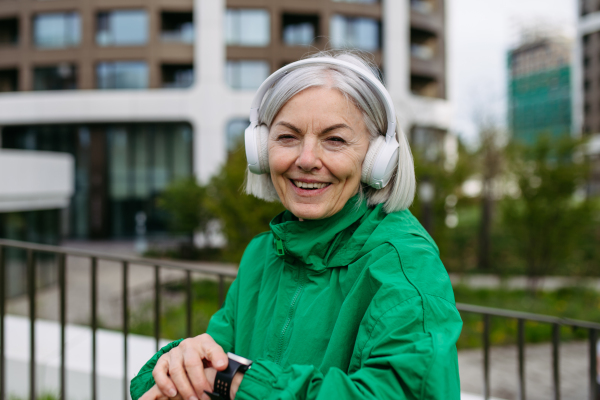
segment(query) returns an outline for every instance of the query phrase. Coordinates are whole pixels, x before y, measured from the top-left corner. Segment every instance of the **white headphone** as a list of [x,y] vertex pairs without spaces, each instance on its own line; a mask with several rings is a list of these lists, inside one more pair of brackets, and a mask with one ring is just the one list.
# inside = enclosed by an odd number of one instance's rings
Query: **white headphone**
[[251,106],[250,113],[250,124],[245,131],[245,146],[249,171],[255,174],[263,174],[269,172],[267,143],[269,130],[266,125],[258,123],[259,109],[265,94],[275,83],[290,71],[308,64],[329,64],[343,67],[351,70],[359,75],[374,91],[380,98],[385,107],[388,126],[385,136],[379,135],[370,145],[362,167],[361,181],[376,189],[381,189],[387,185],[397,167],[399,145],[396,136],[396,120],[394,108],[390,95],[379,80],[359,67],[348,62],[332,58],[317,57],[302,60],[286,65],[269,76],[258,89]]

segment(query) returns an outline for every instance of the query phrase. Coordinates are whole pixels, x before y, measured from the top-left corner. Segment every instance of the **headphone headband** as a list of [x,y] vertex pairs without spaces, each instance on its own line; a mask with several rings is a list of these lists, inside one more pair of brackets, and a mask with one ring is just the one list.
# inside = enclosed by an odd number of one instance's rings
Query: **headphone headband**
[[385,107],[387,120],[387,129],[385,141],[389,143],[391,140],[395,140],[396,122],[395,112],[392,100],[388,92],[380,81],[374,76],[368,73],[362,68],[351,63],[333,58],[325,57],[317,57],[300,60],[289,64],[276,71],[267,78],[261,85],[257,91],[251,105],[250,114],[250,126],[258,126],[258,121],[259,109],[265,94],[275,83],[289,72],[305,65],[310,64],[326,64],[344,67],[358,74],[375,92],[379,97]]

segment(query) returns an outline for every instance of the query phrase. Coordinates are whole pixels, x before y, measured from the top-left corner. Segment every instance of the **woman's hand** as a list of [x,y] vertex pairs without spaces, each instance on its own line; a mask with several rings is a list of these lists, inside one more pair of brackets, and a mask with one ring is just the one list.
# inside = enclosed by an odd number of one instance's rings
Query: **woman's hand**
[[197,400],[204,394],[204,390],[212,392],[215,375],[217,370],[225,370],[228,364],[228,357],[220,346],[207,333],[191,338],[186,339],[177,346],[160,357],[153,371],[153,375],[156,385],[139,400],[159,400],[164,398],[158,396],[186,400]]
[[[185,400],[179,393],[172,397],[167,396],[159,389],[157,385],[154,385],[151,389],[144,394],[139,400]],[[217,372],[214,368],[204,368],[205,376],[209,382],[214,382],[215,377]],[[210,400],[209,396],[204,393],[202,393],[199,400]],[[211,392],[212,390],[212,383],[211,385]]]

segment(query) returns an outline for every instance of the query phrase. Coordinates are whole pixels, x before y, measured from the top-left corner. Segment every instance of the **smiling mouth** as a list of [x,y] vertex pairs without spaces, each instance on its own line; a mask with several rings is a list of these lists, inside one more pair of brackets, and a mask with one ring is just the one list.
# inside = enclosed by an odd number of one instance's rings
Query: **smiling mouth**
[[332,183],[322,183],[312,182],[314,183],[303,182],[295,180],[291,180],[291,181],[296,187],[307,190],[316,190],[324,188],[330,185]]

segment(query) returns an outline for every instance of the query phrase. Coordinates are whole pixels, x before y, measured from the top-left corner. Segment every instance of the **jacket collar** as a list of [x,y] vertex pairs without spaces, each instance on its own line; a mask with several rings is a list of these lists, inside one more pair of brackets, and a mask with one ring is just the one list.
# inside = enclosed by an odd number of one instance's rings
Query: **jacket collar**
[[354,195],[339,212],[332,216],[324,219],[299,221],[291,212],[285,211],[277,216],[271,221],[270,226],[274,236],[274,247],[276,252],[288,262],[292,264],[299,263],[313,270],[321,270],[325,268],[346,265],[354,258],[363,246],[364,242],[354,235],[355,231],[366,229],[372,231],[367,225],[363,227],[361,223],[373,210],[368,208],[365,199],[361,200],[359,195]]

